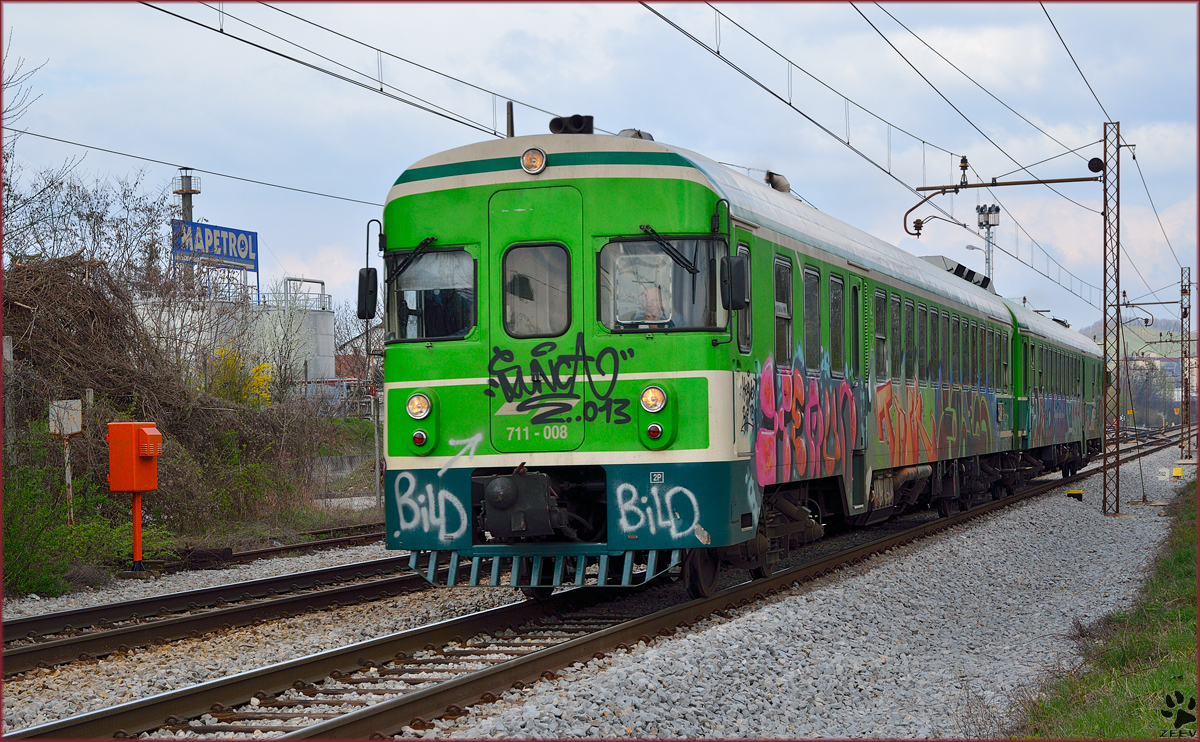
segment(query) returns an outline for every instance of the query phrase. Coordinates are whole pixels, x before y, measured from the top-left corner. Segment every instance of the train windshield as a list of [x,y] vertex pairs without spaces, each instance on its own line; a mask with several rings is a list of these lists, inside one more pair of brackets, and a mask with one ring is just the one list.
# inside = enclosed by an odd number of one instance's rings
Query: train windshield
[[650,240],[614,241],[601,250],[599,261],[599,313],[603,325],[613,331],[715,330],[725,328],[726,316],[717,299],[717,268],[719,256],[726,252],[724,242],[711,239],[671,239],[670,243],[677,252],[676,256],[669,255],[660,244]]
[[[421,253],[403,273],[395,278],[387,288],[386,337],[387,342],[410,339],[452,339],[464,337],[475,325],[476,284],[475,263],[470,254],[463,250]],[[386,260],[389,274],[409,253],[388,253]]]

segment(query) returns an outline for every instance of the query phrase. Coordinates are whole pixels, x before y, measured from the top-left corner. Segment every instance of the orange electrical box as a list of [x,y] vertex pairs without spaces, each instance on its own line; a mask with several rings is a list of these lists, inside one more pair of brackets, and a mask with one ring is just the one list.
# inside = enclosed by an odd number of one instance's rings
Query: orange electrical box
[[162,455],[162,435],[152,422],[117,422],[108,424],[109,431],[106,439],[108,443],[110,471],[108,479],[111,492],[145,492],[157,489],[157,458]]

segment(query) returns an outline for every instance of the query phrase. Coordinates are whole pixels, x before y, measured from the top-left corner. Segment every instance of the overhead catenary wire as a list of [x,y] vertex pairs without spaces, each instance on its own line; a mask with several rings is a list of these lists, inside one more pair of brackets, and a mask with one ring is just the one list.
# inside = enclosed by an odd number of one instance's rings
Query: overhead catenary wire
[[501,138],[504,135],[456,114],[444,113],[412,100],[377,89],[371,85],[345,76],[338,73],[235,35],[212,27],[206,24],[143,1],[143,5],[231,39],[235,40],[324,74],[416,108],[487,134]]
[[[985,93],[1005,108],[1053,141],[1068,151],[1062,154],[1074,153],[1078,154],[1078,150],[1090,145],[1086,145],[1072,149],[1062,142],[1014,109],[1002,100],[935,49],[879,3],[875,1],[874,5],[888,16],[922,44]],[[1029,167],[1048,161],[1054,157],[1033,164]],[[1006,173],[999,178],[1013,173]],[[1078,155],[1081,159],[1085,159],[1082,155]],[[1100,140],[1091,144],[1099,143]]]
[[[222,9],[223,15],[239,22],[246,26],[299,49],[312,55],[353,73],[367,78],[380,84],[379,93],[385,86],[422,103],[437,109],[448,115],[478,124],[470,118],[402,89],[392,84],[383,82],[381,73],[378,80],[369,77],[365,74],[351,66],[340,62],[317,52],[299,43],[292,41]],[[494,121],[489,132],[499,137],[499,132]],[[210,9],[217,10],[211,5],[201,0],[199,4]]]
[[[1078,63],[1043,3],[1039,3],[1052,27],[1082,79],[1108,121],[1112,120]],[[1152,209],[1172,255],[1178,266],[1182,266],[1166,232],[1142,171],[1135,155],[1133,159]],[[1121,146],[1129,146],[1127,143]]]
[[1104,114],[1106,121],[1111,121],[1113,120],[1109,115],[1090,84],[1070,50],[1045,6],[1044,3],[1039,3],[1052,27],[1086,85]]
[[1149,191],[1148,185],[1146,181],[1136,157],[1137,156],[1133,156],[1133,160],[1135,164],[1154,214],[1169,249],[1178,266],[1182,268],[1182,265],[1168,237],[1161,219],[1153,199]]
[[[803,117],[822,131],[836,140],[916,196],[920,195],[916,190],[845,139],[841,138],[824,125],[777,93],[731,60],[644,2],[640,4],[680,33],[712,54],[734,70]],[[968,225],[954,218],[952,214],[937,204],[930,205],[944,215],[948,221],[971,231]],[[949,150],[941,150],[950,154]]]
[[167,161],[82,143],[38,133],[28,130],[2,126],[4,130],[11,131],[21,134],[71,145],[83,148],[177,168],[187,168],[199,173],[270,187],[322,197],[383,208],[384,204],[325,193],[253,179],[205,169],[182,165]]
[[[919,77],[928,84],[930,88],[977,132],[1000,152],[1018,166],[1020,170],[1028,173],[1031,177],[1036,179],[1037,175],[1019,162],[977,125],[927,78],[852,1],[850,4],[876,32]],[[1070,198],[1049,184],[1043,184],[1046,188],[1079,207],[1097,214],[1103,213]]]
[[[1076,148],[1030,164],[1028,167],[1033,167],[1070,154],[1078,154],[1078,151],[1102,143],[1103,140],[1097,140]],[[995,181],[1021,171],[1020,167],[1019,169],[1008,172],[994,177]]]
[[[266,2],[260,2],[261,5],[306,24],[322,30],[385,56],[410,65],[487,94],[499,97],[534,111],[552,116],[562,115],[510,96],[479,85],[372,45],[356,38]],[[596,131],[611,134],[612,132],[596,127]]]
[[[919,192],[860,150],[819,122],[729,59],[643,1],[640,4],[670,26],[696,44],[715,56],[727,65],[803,117],[823,132],[832,137],[915,195],[920,196]],[[1048,260],[1053,261],[1061,273],[1068,275],[1074,281],[1069,285],[1062,283],[1061,277],[1057,280],[1030,263],[1026,263],[999,245],[995,245],[997,249],[1059,284],[1094,308],[1099,306],[1089,297],[1085,297],[1074,288],[1074,282],[1099,292],[1098,287],[1083,280],[1064,267],[1043,249]],[[714,10],[778,56],[802,71],[804,70],[714,6]],[[952,223],[979,237],[981,235],[940,206],[931,202],[930,206],[940,212]],[[890,123],[866,109],[859,106],[865,112],[922,143],[946,153],[953,155],[949,150],[927,142]],[[851,100],[805,71],[810,77],[847,101],[847,107]]]

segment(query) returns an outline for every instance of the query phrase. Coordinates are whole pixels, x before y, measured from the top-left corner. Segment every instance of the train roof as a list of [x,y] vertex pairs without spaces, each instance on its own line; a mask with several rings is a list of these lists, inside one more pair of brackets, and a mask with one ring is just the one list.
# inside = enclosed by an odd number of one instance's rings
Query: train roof
[[958,304],[967,306],[1011,325],[1007,306],[1001,298],[984,289],[939,269],[906,251],[836,219],[788,195],[691,151],[664,145],[688,159],[709,178],[720,195],[730,201],[732,213],[745,221],[761,224],[775,231],[832,253],[846,260],[914,285]]
[[920,286],[931,292],[1004,320],[1011,314],[1019,328],[1088,355],[1099,357],[1095,343],[1082,335],[1020,305],[938,268],[912,254],[825,214],[792,197],[696,153],[669,145],[664,145],[690,160],[710,178],[719,193],[730,201],[732,212],[743,220],[763,224],[774,230],[839,255],[848,260]]
[[407,168],[390,190],[387,201],[420,192],[506,182],[523,183],[534,177],[520,169],[519,156],[532,145],[542,148],[547,154],[547,169],[557,178],[596,177],[642,177],[683,178],[703,182],[730,203],[730,212],[741,220],[763,226],[886,276],[893,277],[960,305],[964,305],[1009,325],[1015,319],[1021,328],[1089,354],[1096,355],[1094,344],[1075,332],[938,268],[910,253],[836,219],[770,187],[690,150],[650,140],[604,135],[568,134],[541,134],[474,143],[430,155]]
[[1030,310],[1009,299],[1003,299],[1009,307],[1021,330],[1035,334],[1084,354],[1097,358],[1101,357],[1097,344],[1087,337],[1056,322]]

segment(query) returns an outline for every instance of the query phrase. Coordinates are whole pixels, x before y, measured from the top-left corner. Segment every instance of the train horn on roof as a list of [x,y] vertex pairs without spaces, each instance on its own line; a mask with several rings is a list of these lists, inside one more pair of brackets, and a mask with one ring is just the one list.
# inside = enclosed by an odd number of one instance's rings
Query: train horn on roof
[[555,117],[551,119],[549,127],[551,133],[556,134],[566,133],[579,134],[593,134],[593,117],[576,114],[568,117]]

